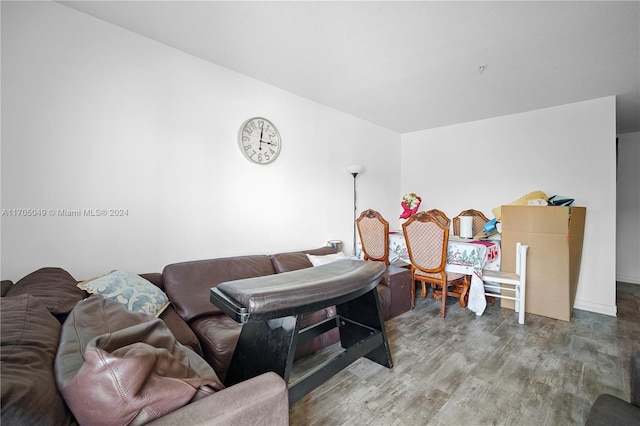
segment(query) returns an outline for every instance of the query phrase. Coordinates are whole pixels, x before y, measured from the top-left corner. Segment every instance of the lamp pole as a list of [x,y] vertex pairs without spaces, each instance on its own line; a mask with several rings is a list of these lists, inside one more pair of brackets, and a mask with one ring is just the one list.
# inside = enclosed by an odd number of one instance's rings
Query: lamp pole
[[357,176],[363,171],[363,166],[357,165],[346,165],[347,170],[353,177],[353,202],[354,206],[353,213],[353,256],[356,256],[356,228],[357,206],[357,201],[356,180]]
[[354,201],[353,222],[353,254],[355,257],[356,253],[356,225],[357,203],[356,182],[356,178],[358,174],[357,172],[352,172],[354,173],[351,173],[354,179],[353,178],[354,186],[353,184],[354,190]]

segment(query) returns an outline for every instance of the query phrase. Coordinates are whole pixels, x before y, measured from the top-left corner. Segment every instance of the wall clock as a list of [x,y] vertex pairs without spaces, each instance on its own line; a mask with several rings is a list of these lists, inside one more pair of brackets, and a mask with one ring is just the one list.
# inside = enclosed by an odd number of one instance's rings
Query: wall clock
[[277,158],[281,150],[281,138],[279,132],[275,126],[270,120],[260,117],[254,117],[245,121],[240,129],[239,136],[239,145],[240,149],[246,158],[250,161],[257,164],[268,164],[274,162]]

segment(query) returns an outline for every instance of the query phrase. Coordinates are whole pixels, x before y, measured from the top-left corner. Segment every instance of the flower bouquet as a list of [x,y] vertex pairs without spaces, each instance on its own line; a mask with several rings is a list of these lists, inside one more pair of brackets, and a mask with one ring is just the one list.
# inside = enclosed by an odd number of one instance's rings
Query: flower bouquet
[[405,194],[402,199],[401,205],[404,211],[400,216],[401,219],[406,219],[408,218],[417,212],[421,202],[421,198],[414,193]]

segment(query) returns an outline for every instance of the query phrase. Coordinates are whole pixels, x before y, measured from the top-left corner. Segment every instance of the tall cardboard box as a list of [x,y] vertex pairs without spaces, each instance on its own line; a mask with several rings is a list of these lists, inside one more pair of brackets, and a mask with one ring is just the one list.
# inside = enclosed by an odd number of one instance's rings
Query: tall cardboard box
[[[525,312],[566,321],[570,321],[577,286],[581,260],[586,212],[586,207],[566,207],[503,205],[501,211],[502,233],[501,237],[502,259],[502,270],[515,272],[515,248],[517,242],[528,245],[525,308]],[[513,309],[515,303],[511,300],[501,299],[501,306]]]

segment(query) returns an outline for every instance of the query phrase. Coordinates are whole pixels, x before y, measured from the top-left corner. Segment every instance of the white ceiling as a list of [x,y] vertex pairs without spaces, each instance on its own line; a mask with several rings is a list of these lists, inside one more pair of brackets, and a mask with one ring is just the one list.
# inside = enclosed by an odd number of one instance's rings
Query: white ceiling
[[402,133],[510,114],[613,95],[617,96],[617,132],[622,133],[640,131],[640,2],[593,1],[470,1],[351,1],[184,1],[61,1],[63,4],[157,41],[320,103]]

